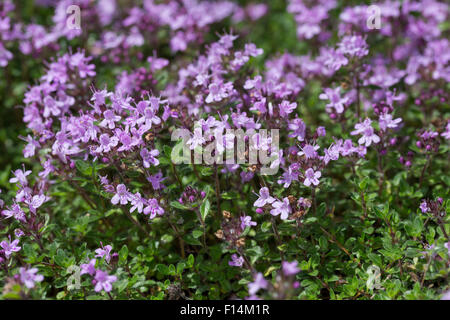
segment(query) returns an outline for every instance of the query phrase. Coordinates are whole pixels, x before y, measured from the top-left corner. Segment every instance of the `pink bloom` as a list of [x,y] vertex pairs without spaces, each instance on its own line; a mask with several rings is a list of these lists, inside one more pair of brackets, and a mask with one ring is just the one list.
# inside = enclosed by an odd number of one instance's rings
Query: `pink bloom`
[[144,210],[144,214],[146,215],[150,214],[150,219],[153,219],[157,216],[155,215],[162,215],[164,214],[164,210],[159,204],[157,199],[150,199],[149,198],[147,207]]
[[278,200],[272,204],[273,208],[270,212],[273,216],[276,216],[281,214],[281,218],[282,220],[286,220],[291,212],[292,210],[289,203],[289,199],[286,197],[282,199],[284,200],[282,201]]
[[94,275],[96,271],[95,267],[96,261],[96,259],[91,259],[89,263],[87,264],[83,264],[80,266],[81,270],[80,275],[87,274],[91,275],[92,276]]
[[25,186],[28,184],[27,178],[26,177],[31,174],[31,170],[26,171],[24,170],[18,169],[13,172],[13,174],[16,176],[8,181],[11,183],[17,183],[17,181],[20,185]]
[[426,213],[430,211],[430,207],[429,209],[427,202],[424,200],[423,200],[419,207],[422,212],[422,213]]
[[14,216],[14,218],[20,221],[25,222],[26,222],[25,214],[23,210],[21,209],[20,205],[15,203],[10,208],[9,206],[8,210],[3,210],[2,213],[6,218],[10,218],[10,217]]
[[386,131],[388,127],[389,128],[394,129],[398,127],[398,124],[403,120],[400,118],[398,118],[394,120],[392,115],[387,113],[385,114],[381,114],[379,118],[379,124],[380,128],[382,131]]
[[111,203],[115,205],[119,203],[122,205],[126,205],[131,199],[131,195],[124,184],[119,184],[116,189],[116,193],[111,200]]
[[262,273],[259,273],[254,276],[254,282],[250,282],[248,285],[248,290],[250,295],[252,296],[261,289],[263,289],[267,288],[268,283],[264,278]]
[[112,283],[116,282],[117,278],[116,276],[111,276],[107,274],[108,273],[100,270],[96,271],[94,282],[95,280],[95,286],[94,291],[99,292],[103,290],[106,292],[110,292],[112,289]]
[[11,242],[5,241],[0,242],[0,247],[2,247],[6,258],[9,258],[13,252],[17,252],[20,251],[21,247],[19,245],[18,247],[19,241],[18,239],[15,240]]
[[190,149],[193,150],[198,146],[200,146],[207,141],[203,138],[202,129],[200,128],[195,128],[194,131],[193,137],[189,139],[186,143],[188,145],[190,145]]
[[306,159],[310,159],[315,158],[317,157],[317,153],[316,150],[317,150],[321,147],[308,144],[306,144],[302,149],[301,147],[301,151],[300,151],[296,154],[300,156],[302,155],[305,155]]
[[358,143],[362,145],[365,144],[366,147],[371,146],[372,142],[376,144],[376,143],[380,142],[380,138],[374,132],[374,130],[370,123],[372,122],[369,118],[365,118],[364,122],[356,124],[355,126],[355,130],[351,132],[351,135],[361,134],[363,135],[358,141]]
[[108,264],[110,261],[111,257],[110,252],[111,254],[112,247],[111,245],[107,245],[103,247],[103,244],[102,247],[95,250],[96,254],[95,257],[101,258],[105,258],[105,260]]
[[257,207],[263,207],[267,204],[270,204],[274,202],[275,200],[275,198],[271,197],[269,193],[269,189],[266,187],[264,187],[260,189],[259,194],[259,198],[255,201],[254,206]]
[[328,88],[325,89],[325,92],[319,95],[319,99],[323,100],[327,100],[331,101],[325,106],[329,110],[332,108],[334,108],[338,114],[343,113],[345,105],[349,102],[349,98],[347,97],[341,97],[340,93],[341,89],[342,88],[338,87],[334,89]]
[[149,168],[152,163],[154,166],[158,166],[159,165],[159,161],[156,157],[159,155],[159,151],[156,149],[149,151],[145,148],[143,148],[140,153],[141,156],[143,160],[143,164],[145,168]]
[[112,150],[111,149],[117,146],[119,141],[117,137],[114,136],[112,137],[105,133],[105,134],[100,135],[99,140],[100,145],[95,149],[95,152],[98,153],[108,152]]
[[315,171],[311,168],[310,168],[306,170],[305,175],[304,185],[306,186],[310,186],[312,184],[316,186],[320,183],[319,182],[318,178],[322,177],[321,176],[321,172],[319,171],[313,172]]
[[27,203],[29,206],[30,211],[35,214],[36,213],[36,209],[40,207],[47,199],[48,198],[44,195],[36,195],[31,198],[31,201],[27,201]]
[[238,254],[234,254],[231,256],[232,260],[227,263],[231,266],[240,267],[244,264],[244,258],[240,256],[236,255]]
[[282,270],[284,274],[284,275],[289,276],[297,274],[301,270],[296,266],[298,266],[298,262],[297,261],[287,262],[288,261],[283,261],[282,264]]
[[35,282],[39,282],[43,281],[44,277],[41,275],[37,274],[38,270],[37,268],[26,269],[22,267],[19,270],[20,277],[20,281],[29,289],[34,288],[35,284]]
[[257,224],[257,223],[253,221],[251,216],[242,216],[240,217],[241,223],[241,229],[244,230],[247,226],[249,227],[258,225]]

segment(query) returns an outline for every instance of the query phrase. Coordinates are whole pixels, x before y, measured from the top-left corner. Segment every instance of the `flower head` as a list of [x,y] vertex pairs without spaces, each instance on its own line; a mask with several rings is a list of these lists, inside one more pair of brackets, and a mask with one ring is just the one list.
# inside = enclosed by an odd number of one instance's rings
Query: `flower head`
[[259,194],[259,198],[255,201],[254,206],[257,207],[263,207],[267,204],[270,204],[274,202],[275,200],[275,198],[271,197],[269,193],[269,189],[266,187],[264,187],[260,189]]
[[256,222],[252,221],[252,217],[250,216],[242,216],[240,217],[241,223],[241,228],[243,231],[246,227],[250,227],[258,225],[257,224]]
[[117,278],[116,276],[111,276],[106,272],[101,270],[97,270],[95,274],[95,280],[94,278],[95,284],[95,289],[94,287],[95,292],[99,292],[103,290],[106,292],[110,292],[112,289],[112,283],[116,282]]
[[244,258],[240,256],[236,255],[238,254],[233,254],[231,257],[232,260],[227,263],[231,266],[240,267],[244,264]]
[[21,267],[19,270],[20,281],[29,289],[34,288],[36,282],[41,282],[45,278],[41,275],[37,274],[38,270],[37,268],[26,269],[26,268]]
[[289,276],[297,274],[301,270],[296,266],[298,266],[298,262],[297,261],[287,262],[288,261],[283,261],[282,264],[282,270],[284,274],[284,275]]
[[11,242],[5,241],[0,242],[0,247],[2,247],[4,252],[5,257],[8,258],[12,255],[13,252],[17,252],[20,251],[21,247],[19,245],[18,247],[19,241],[18,239],[15,240]]
[[321,173],[322,172],[318,171],[315,172],[312,168],[308,168],[305,172],[305,176],[304,185],[306,186],[310,186],[312,183],[315,187],[316,186],[319,184],[319,180],[317,180],[321,177]]
[[355,125],[355,130],[351,132],[351,135],[355,135],[360,134],[364,135],[358,140],[359,145],[364,145],[368,148],[372,143],[376,144],[381,141],[380,140],[379,136],[375,134],[373,127],[372,128],[371,123],[372,121],[368,118],[367,118],[361,123],[359,123]]
[[270,212],[272,215],[276,216],[281,214],[281,218],[282,220],[286,220],[291,212],[292,212],[292,210],[289,203],[289,200],[286,196],[282,201],[278,200],[276,201],[272,204],[273,208]]
[[268,283],[264,278],[262,273],[257,273],[254,277],[254,282],[250,282],[248,285],[248,290],[250,295],[253,295],[261,289],[263,289],[267,288]]

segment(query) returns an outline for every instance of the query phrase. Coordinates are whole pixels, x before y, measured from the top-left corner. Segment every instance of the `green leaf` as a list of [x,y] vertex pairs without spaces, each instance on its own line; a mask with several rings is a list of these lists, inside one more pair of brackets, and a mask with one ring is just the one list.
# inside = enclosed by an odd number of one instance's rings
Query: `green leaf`
[[368,184],[369,180],[369,179],[370,178],[366,177],[359,183],[359,187],[361,190],[365,190]]
[[171,206],[178,209],[185,210],[189,210],[190,208],[186,206],[181,204],[177,201],[172,201],[170,202],[170,206]]
[[203,231],[201,230],[197,230],[199,229],[195,230],[192,232],[192,236],[196,239],[197,239],[203,235]]
[[119,262],[121,263],[125,263],[127,261],[128,253],[128,249],[126,245],[123,245],[118,254],[119,254]]
[[188,257],[187,263],[189,268],[192,268],[194,264],[194,257],[191,253]]
[[160,264],[159,263],[156,267],[156,270],[162,274],[165,275],[169,275],[169,269],[166,265]]
[[76,160],[75,163],[75,165],[78,171],[82,174],[86,176],[91,176],[93,171],[92,167],[88,163],[81,160]]
[[203,222],[204,222],[210,210],[210,203],[208,199],[206,198],[203,202],[200,208],[200,211]]

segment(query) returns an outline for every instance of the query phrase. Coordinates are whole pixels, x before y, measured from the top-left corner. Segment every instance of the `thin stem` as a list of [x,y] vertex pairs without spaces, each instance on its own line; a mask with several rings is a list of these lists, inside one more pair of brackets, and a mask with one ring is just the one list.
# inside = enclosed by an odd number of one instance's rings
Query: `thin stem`
[[431,160],[431,158],[430,154],[427,154],[426,163],[422,170],[419,182],[419,188],[421,188],[421,187],[425,173],[428,167]]
[[173,162],[171,162],[171,166],[172,168],[177,181],[181,189],[183,189],[183,185],[181,180],[179,176],[175,166]]
[[130,213],[126,210],[124,210],[125,213],[129,220],[134,224],[149,237],[150,237],[150,235],[148,231],[144,228],[140,222],[132,217]]
[[360,108],[360,91],[359,76],[357,72],[355,77],[356,85],[356,92],[357,90],[356,99],[357,99],[356,104],[356,109],[357,117],[359,120],[361,111]]
[[[278,231],[276,224],[276,221],[274,217],[272,215],[271,223],[272,221],[272,228],[274,232],[275,237],[277,241],[278,246],[281,246],[282,244],[281,238]],[[278,248],[278,251],[279,249],[281,259],[284,260],[284,255],[282,251]]]
[[178,229],[175,224],[171,223],[170,218],[168,220],[169,224],[175,232],[179,241],[180,248],[181,252],[181,256],[184,260],[185,256],[185,246],[184,241]]
[[218,175],[217,165],[215,164],[214,164],[215,182],[216,199],[217,203],[217,214],[219,218],[221,214],[220,191],[220,183]]

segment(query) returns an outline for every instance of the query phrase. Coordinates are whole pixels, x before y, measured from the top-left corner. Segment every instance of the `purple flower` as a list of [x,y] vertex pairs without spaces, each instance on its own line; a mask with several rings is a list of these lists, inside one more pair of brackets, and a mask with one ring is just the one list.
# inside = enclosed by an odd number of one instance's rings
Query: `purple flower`
[[163,58],[159,58],[155,56],[152,56],[147,58],[147,62],[149,62],[151,67],[150,67],[152,71],[153,72],[157,70],[159,70],[163,68],[169,64],[169,62],[168,60]]
[[115,205],[119,203],[119,201],[121,205],[126,205],[131,199],[131,195],[124,184],[119,184],[116,189],[116,193],[111,200],[111,203]]
[[16,229],[15,228],[14,233],[17,238],[19,238],[25,235],[25,233],[20,229]]
[[26,222],[25,214],[23,210],[21,209],[20,205],[15,203],[11,207],[7,208],[10,210],[3,210],[2,213],[6,218],[10,218],[10,217],[14,216],[14,218],[20,221],[25,222]]
[[8,65],[8,61],[12,59],[13,58],[13,54],[4,47],[2,43],[0,43],[0,67],[5,67]]
[[153,123],[154,124],[158,125],[161,123],[161,119],[157,116],[156,115],[157,109],[158,111],[160,101],[156,98],[154,97],[158,102],[156,103],[153,102],[153,98],[151,101],[141,101],[137,104],[137,108],[138,112],[143,116],[137,120],[137,124],[142,124],[146,131],[147,130],[151,129]]
[[240,256],[236,255],[238,254],[233,254],[231,257],[232,260],[227,263],[231,266],[240,267],[244,264],[244,258]]
[[319,58],[327,68],[334,72],[337,71],[343,66],[347,65],[349,61],[348,60],[341,51],[331,48],[327,49],[327,48],[323,49],[322,48]]
[[247,183],[245,182],[251,181],[254,176],[254,173],[250,171],[247,172],[243,171],[240,174],[240,175],[242,183]]
[[30,211],[35,214],[36,214],[36,209],[40,207],[47,199],[48,198],[44,195],[36,195],[32,197],[30,201],[26,201],[29,206]]
[[296,138],[300,141],[304,141],[305,137],[306,130],[306,126],[302,119],[298,118],[296,118],[289,122],[288,129],[295,131],[291,133],[290,132],[289,137],[298,137]]
[[326,135],[326,131],[324,127],[323,126],[319,126],[316,131],[318,136],[321,137],[319,136],[324,136]]
[[249,227],[256,226],[257,224],[256,222],[252,221],[252,217],[250,216],[242,216],[240,217],[241,223],[241,229],[244,230],[247,226]]
[[41,275],[37,274],[38,270],[37,268],[32,268],[27,270],[26,268],[22,267],[19,270],[20,280],[26,287],[30,289],[35,287],[35,282],[39,282],[43,281],[44,277]]
[[209,88],[209,93],[205,100],[206,103],[217,102],[221,101],[229,96],[229,94],[233,89],[233,85],[231,82],[223,83],[220,82],[216,83],[214,82],[209,85],[208,90]]
[[5,241],[0,242],[0,247],[2,247],[6,258],[9,258],[13,252],[17,252],[20,251],[21,247],[19,245],[18,247],[19,241],[18,239],[15,240],[11,242]]
[[102,247],[95,250],[96,254],[95,257],[101,258],[105,258],[105,260],[108,264],[110,261],[111,257],[110,252],[111,254],[112,246],[110,245],[103,246],[102,244]]
[[159,165],[159,161],[156,157],[159,155],[159,151],[156,149],[149,151],[145,148],[143,148],[140,153],[141,156],[143,160],[143,164],[145,168],[149,168],[152,163],[154,166],[158,166]]
[[256,57],[263,54],[264,52],[264,50],[260,48],[257,48],[255,44],[251,43],[247,43],[246,45],[245,43],[245,54],[254,57]]
[[324,149],[325,156],[324,156],[323,160],[325,164],[329,164],[327,163],[331,160],[335,161],[339,159],[339,157],[341,149],[342,141],[340,141],[340,144],[332,144],[328,149]]
[[317,150],[321,147],[308,144],[305,144],[305,146],[299,149],[301,149],[302,150],[297,153],[298,156],[305,155],[306,159],[311,159],[316,158],[318,154],[317,154],[316,150]]
[[284,183],[283,187],[286,188],[288,188],[292,182],[292,181],[296,181],[298,180],[299,172],[299,168],[297,163],[293,163],[295,164],[290,165],[288,169],[284,172],[281,178],[277,182],[280,184]]
[[130,130],[126,126],[125,130],[117,129],[116,128],[115,135],[118,139],[122,145],[122,146],[118,148],[119,152],[131,150],[133,147],[139,144],[140,140],[133,136],[129,134],[128,130]]
[[13,174],[16,176],[8,181],[11,183],[16,183],[18,182],[21,186],[25,186],[29,183],[28,182],[26,177],[31,174],[32,171],[31,170],[25,171],[25,169],[21,170],[22,169],[18,169],[13,172]]
[[311,201],[309,201],[309,200],[302,197],[300,197],[297,202],[298,205],[303,207],[306,208],[310,208],[311,206]]
[[55,167],[52,164],[52,163],[51,159],[47,159],[43,164],[42,166],[44,170],[38,173],[39,177],[44,178],[45,178],[51,173],[55,171]]
[[259,194],[259,198],[255,201],[254,206],[257,207],[263,207],[267,204],[270,204],[274,202],[275,200],[275,198],[271,197],[269,193],[269,189],[266,187],[264,187],[260,189]]
[[289,203],[289,199],[287,197],[283,198],[283,201],[278,200],[273,203],[272,202],[273,209],[269,212],[274,216],[276,216],[281,214],[281,218],[282,220],[286,220],[291,212],[292,210]]
[[159,190],[165,188],[165,186],[160,182],[162,182],[167,178],[163,177],[163,176],[161,171],[154,175],[150,175],[147,179],[152,185],[152,188],[155,190]]
[[261,289],[263,289],[267,288],[268,283],[264,278],[262,273],[259,273],[254,276],[254,282],[250,282],[248,285],[248,290],[250,295],[252,296]]
[[365,40],[365,38],[359,35],[350,35],[342,38],[342,39],[338,44],[339,49],[338,50],[344,54],[348,55],[348,56],[361,58],[369,53],[368,46]]
[[441,136],[445,138],[446,140],[450,140],[450,121],[448,121],[446,126],[445,131],[441,133]]
[[88,264],[83,264],[80,266],[81,270],[80,275],[87,274],[94,276],[94,275],[96,271],[95,267],[96,261],[96,259],[91,259]]
[[305,177],[304,184],[305,186],[309,186],[312,184],[316,187],[319,183],[318,177],[319,179],[321,176],[321,172],[319,171],[313,172],[315,171],[311,168],[308,168],[305,172]]
[[193,150],[198,146],[200,146],[207,141],[203,138],[202,128],[195,128],[194,131],[193,137],[189,139],[186,143],[188,145],[190,145],[190,149]]
[[32,138],[29,134],[27,137],[28,138],[21,138],[25,141],[28,142],[28,143],[23,150],[23,154],[25,158],[29,158],[34,156],[36,151],[37,150],[35,149],[40,147],[40,143]]
[[282,117],[286,117],[291,113],[297,108],[297,103],[293,102],[294,103],[289,103],[289,101],[284,100],[279,104],[280,112],[280,116]]
[[447,248],[448,252],[448,256],[450,257],[450,241],[449,241],[445,243],[444,242],[444,247]]
[[110,129],[114,129],[115,127],[115,122],[116,122],[120,121],[121,117],[116,115],[115,115],[113,110],[106,110],[103,114],[104,118],[100,123],[99,125],[102,127],[106,127]]
[[99,140],[100,145],[95,149],[95,152],[98,153],[108,152],[112,150],[111,149],[117,146],[119,141],[117,137],[113,136],[114,137],[110,137],[108,134],[104,133],[105,134],[100,135]]
[[296,266],[298,266],[298,262],[297,261],[287,262],[288,261],[283,261],[282,264],[282,270],[284,274],[284,275],[289,276],[297,274],[301,270]]
[[446,292],[445,292],[441,298],[441,300],[450,300],[450,290]]
[[157,199],[150,199],[149,198],[147,207],[144,210],[144,214],[146,215],[150,214],[150,219],[153,219],[157,216],[155,215],[162,215],[164,214],[164,210],[159,204]]
[[106,292],[110,292],[112,289],[112,283],[116,282],[117,278],[116,276],[111,276],[107,274],[107,272],[101,270],[97,270],[95,274],[95,280],[94,278],[95,284],[95,289],[94,287],[95,292],[99,292],[103,290]]
[[141,194],[138,192],[133,195],[131,195],[131,203],[132,207],[130,209],[130,213],[134,212],[137,209],[138,212],[142,214],[143,208],[146,202],[144,198],[142,198]]
[[326,105],[327,110],[329,110],[333,107],[335,109],[337,113],[343,113],[345,105],[349,102],[349,98],[347,97],[341,97],[340,93],[341,89],[342,88],[338,87],[334,89],[328,88],[326,88],[324,93],[320,94],[319,99],[324,100],[328,100],[331,102],[330,103]]
[[352,131],[351,134],[352,135],[362,134],[363,136],[357,142],[361,145],[365,145],[366,147],[371,146],[372,142],[376,144],[376,143],[380,142],[380,138],[374,132],[374,130],[370,123],[372,122],[369,118],[365,118],[364,122],[356,124],[355,127],[356,130]]
[[430,211],[430,207],[429,209],[427,202],[424,200],[423,200],[419,207],[422,212],[422,213],[426,213]]
[[398,118],[394,120],[392,115],[387,113],[383,114],[381,114],[379,118],[379,124],[380,128],[382,131],[386,131],[388,127],[389,128],[394,129],[398,127],[398,124],[403,120],[400,118]]

